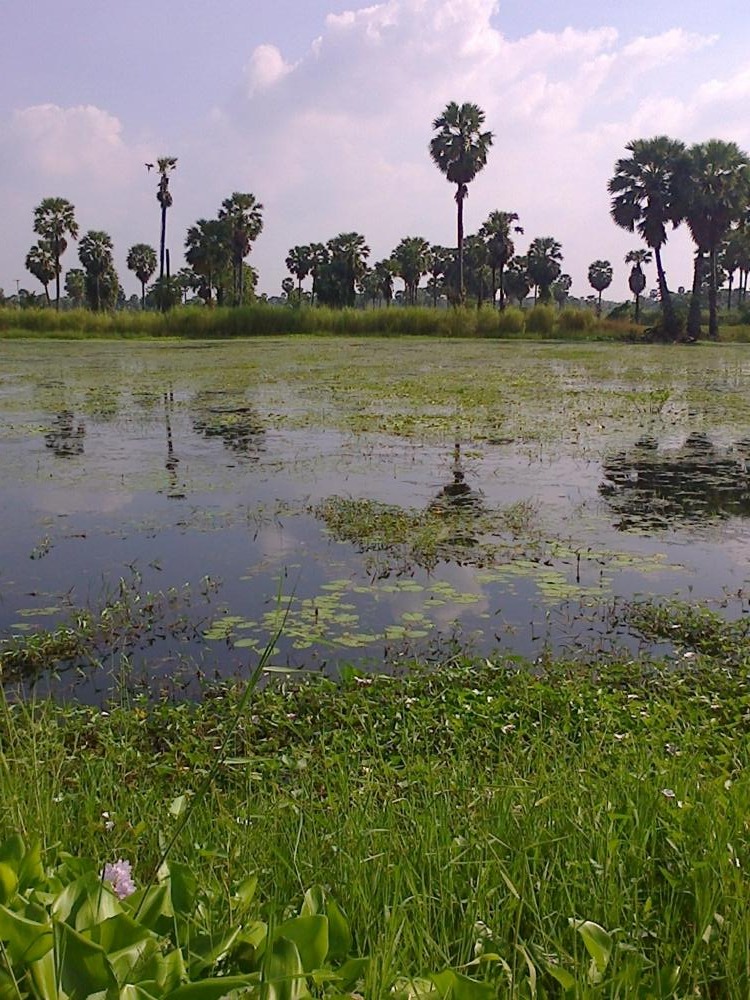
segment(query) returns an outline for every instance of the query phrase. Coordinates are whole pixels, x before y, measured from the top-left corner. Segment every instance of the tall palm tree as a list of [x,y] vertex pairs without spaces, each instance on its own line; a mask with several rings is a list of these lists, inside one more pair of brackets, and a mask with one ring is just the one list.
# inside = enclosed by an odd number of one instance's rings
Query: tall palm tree
[[34,209],[34,232],[41,236],[50,246],[55,263],[56,297],[55,302],[58,312],[60,303],[60,257],[67,247],[66,234],[76,239],[79,231],[75,216],[74,206],[64,198],[54,197],[45,199]]
[[708,254],[709,274],[709,337],[718,340],[717,291],[717,251],[733,224],[743,219],[750,204],[750,160],[736,143],[713,139],[690,148],[690,172],[686,187],[685,219],[696,246],[694,278],[687,332],[694,336],[700,335],[700,291],[703,279],[704,259]]
[[430,254],[430,243],[421,237],[408,237],[401,240],[390,257],[396,266],[398,275],[404,282],[407,302],[412,305],[416,304],[417,287],[423,275],[427,273]]
[[496,275],[499,271],[499,288],[500,292],[499,309],[503,309],[505,305],[505,294],[503,278],[505,268],[515,252],[515,248],[511,235],[511,227],[515,233],[523,234],[523,228],[512,224],[518,221],[519,217],[517,213],[496,210],[490,213],[488,218],[479,230],[479,235],[486,239],[489,255],[489,264],[492,274],[492,300],[494,304],[498,285],[496,281]]
[[141,299],[141,308],[145,309],[145,285],[152,277],[155,272],[157,264],[156,252],[151,246],[141,243],[131,247],[128,252],[126,262],[127,268],[135,274],[141,285],[142,292]]
[[683,143],[665,136],[657,136],[650,139],[633,140],[625,146],[631,155],[616,161],[614,175],[607,184],[611,198],[611,215],[616,224],[630,232],[636,231],[653,251],[656,263],[664,333],[675,338],[679,335],[679,325],[668,288],[661,257],[661,249],[667,241],[667,225],[677,226],[684,218],[684,196],[685,180],[689,171],[689,160]]
[[463,203],[468,194],[468,185],[486,164],[489,150],[494,138],[491,131],[481,131],[486,116],[477,104],[465,103],[460,106],[455,102],[450,102],[441,114],[433,122],[433,130],[437,133],[432,139],[429,146],[431,158],[450,183],[456,184],[455,198],[457,205],[457,233],[459,300],[464,302],[463,239]]
[[43,286],[47,305],[50,305],[49,284],[57,274],[57,269],[58,264],[48,241],[42,240],[30,248],[26,256],[25,263],[26,268]]
[[262,232],[263,224],[263,205],[257,201],[252,193],[234,192],[231,197],[224,200],[218,214],[219,220],[225,220],[229,227],[234,278],[234,297],[236,306],[242,304],[244,295],[243,266],[244,259],[250,251],[252,244]]
[[642,270],[642,266],[651,262],[653,256],[651,251],[646,249],[636,249],[628,252],[624,259],[626,264],[632,265],[628,280],[629,287],[635,298],[635,307],[634,318],[636,323],[639,323],[640,302],[640,298],[646,286],[646,277]]
[[545,303],[549,302],[551,298],[551,285],[559,276],[561,272],[561,263],[563,258],[561,244],[552,237],[539,237],[534,239],[530,245],[527,256],[527,273],[534,287],[538,289],[540,302]]
[[297,290],[300,303],[302,300],[302,281],[310,274],[314,264],[311,247],[307,245],[296,245],[290,249],[284,263],[293,276],[297,278],[298,285]]
[[[161,207],[161,224],[159,270],[159,278],[164,278],[165,268],[166,226],[166,216],[168,208],[174,203],[169,187],[169,175],[176,167],[178,161],[176,157],[168,156],[158,158],[157,163],[159,178],[156,197]],[[146,164],[149,171],[154,164]]]
[[611,263],[605,260],[596,260],[590,264],[588,271],[588,279],[590,284],[598,294],[597,307],[597,316],[601,317],[601,299],[603,291],[610,286],[613,276],[613,269]]

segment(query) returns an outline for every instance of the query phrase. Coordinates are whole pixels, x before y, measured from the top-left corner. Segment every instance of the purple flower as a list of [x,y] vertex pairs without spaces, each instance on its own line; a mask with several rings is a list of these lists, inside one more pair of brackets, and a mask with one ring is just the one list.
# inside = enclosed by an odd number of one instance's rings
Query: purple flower
[[119,858],[115,863],[106,863],[102,875],[103,880],[109,882],[118,898],[121,900],[134,893],[136,888],[132,878],[132,868],[130,862]]

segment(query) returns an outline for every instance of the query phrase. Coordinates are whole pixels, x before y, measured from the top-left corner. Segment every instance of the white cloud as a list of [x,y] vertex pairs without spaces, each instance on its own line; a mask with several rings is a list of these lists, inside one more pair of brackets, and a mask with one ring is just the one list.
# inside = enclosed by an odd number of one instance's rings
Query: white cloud
[[[129,137],[118,118],[101,108],[43,105],[18,111],[0,138],[0,190],[31,219],[32,206],[49,193],[78,199],[82,225],[111,230],[122,256],[131,241],[155,242],[158,218],[152,182],[145,177],[142,162],[166,151],[180,156],[169,220],[175,267],[185,228],[200,216],[211,216],[231,190],[251,190],[265,206],[265,226],[251,259],[261,272],[261,286],[272,294],[279,290],[287,250],[296,243],[326,240],[340,231],[357,229],[366,235],[375,259],[387,255],[404,235],[419,234],[434,242],[452,243],[456,218],[450,187],[432,164],[427,153],[432,121],[449,100],[478,102],[496,139],[486,168],[472,184],[466,210],[467,232],[477,228],[492,209],[518,210],[527,233],[517,241],[521,251],[534,236],[551,234],[561,241],[576,294],[587,294],[586,269],[593,258],[612,259],[617,293],[627,295],[626,271],[620,261],[634,240],[610,222],[606,181],[627,140],[666,131],[691,142],[718,134],[750,147],[750,124],[744,111],[750,91],[750,63],[707,75],[697,71],[703,55],[722,41],[674,27],[652,36],[623,38],[613,27],[534,32],[510,41],[498,28],[493,0],[385,0],[327,17],[322,33],[294,63],[274,44],[255,45],[237,79],[237,91],[187,133],[148,143]],[[668,261],[675,285],[689,281],[689,248],[676,264]],[[28,245],[12,249],[21,261]]]
[[257,93],[263,91],[277,83],[293,70],[293,65],[286,63],[280,51],[274,45],[264,44],[257,47],[253,52],[245,72],[247,87],[247,96],[252,97]]
[[106,174],[123,152],[122,125],[116,117],[93,105],[63,108],[53,104],[42,104],[16,111],[11,128],[11,134],[20,147],[23,156],[33,163],[35,169],[51,178],[78,176],[82,173]]

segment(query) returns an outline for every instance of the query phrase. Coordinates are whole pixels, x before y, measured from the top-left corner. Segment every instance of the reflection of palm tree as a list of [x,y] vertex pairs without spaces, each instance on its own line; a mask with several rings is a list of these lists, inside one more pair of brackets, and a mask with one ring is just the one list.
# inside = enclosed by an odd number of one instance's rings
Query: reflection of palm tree
[[705,434],[694,433],[687,438],[681,448],[669,451],[660,451],[654,438],[642,438],[633,448],[610,456],[603,465],[604,479],[598,490],[619,518],[616,527],[620,530],[667,530],[686,524],[699,525],[710,519],[731,517],[750,517],[750,480],[742,442],[729,449],[717,448]]
[[481,495],[467,484],[465,471],[461,456],[461,444],[457,441],[454,445],[452,466],[451,464],[452,481],[444,486],[429,507],[435,512],[470,509],[479,512],[482,505]]
[[174,391],[170,389],[164,392],[164,405],[167,453],[165,465],[168,475],[169,484],[167,496],[171,498],[183,498],[185,494],[177,489],[177,471],[179,464],[179,459],[175,453],[174,448],[171,418],[174,407]]
[[83,423],[79,423],[74,427],[74,413],[69,410],[63,410],[57,416],[44,436],[46,447],[50,448],[56,456],[64,457],[83,454],[84,448],[85,427]]

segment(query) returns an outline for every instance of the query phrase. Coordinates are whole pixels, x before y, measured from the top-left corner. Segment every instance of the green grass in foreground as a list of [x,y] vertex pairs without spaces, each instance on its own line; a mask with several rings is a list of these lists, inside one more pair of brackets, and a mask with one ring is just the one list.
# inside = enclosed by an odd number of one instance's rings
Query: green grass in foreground
[[[663,970],[680,966],[677,997],[747,997],[750,993],[750,896],[748,890],[750,791],[748,730],[750,683],[745,666],[697,652],[679,669],[624,663],[599,669],[548,664],[543,677],[516,665],[456,658],[438,671],[412,667],[400,678],[352,676],[338,686],[319,678],[298,685],[276,684],[256,693],[204,800],[199,802],[171,857],[191,864],[202,886],[220,894],[249,872],[257,872],[263,916],[281,918],[307,887],[320,882],[347,909],[358,953],[372,956],[364,994],[380,996],[401,972],[412,976],[450,966],[495,982],[502,996],[529,996],[529,960],[537,969],[539,996],[563,996],[562,988],[544,969],[551,960],[576,973],[590,962],[571,920],[594,920],[613,935],[612,975],[634,961],[651,982]],[[4,704],[0,716],[0,835],[19,829],[28,837],[40,834],[48,852],[59,846],[103,861],[125,856],[134,862],[136,881],[147,877],[176,821],[169,808],[175,797],[193,793],[212,767],[237,703],[237,692],[221,689],[198,705],[132,704],[101,710],[48,703]],[[610,978],[578,996],[660,995],[615,990]],[[478,950],[501,957],[473,966]]]

